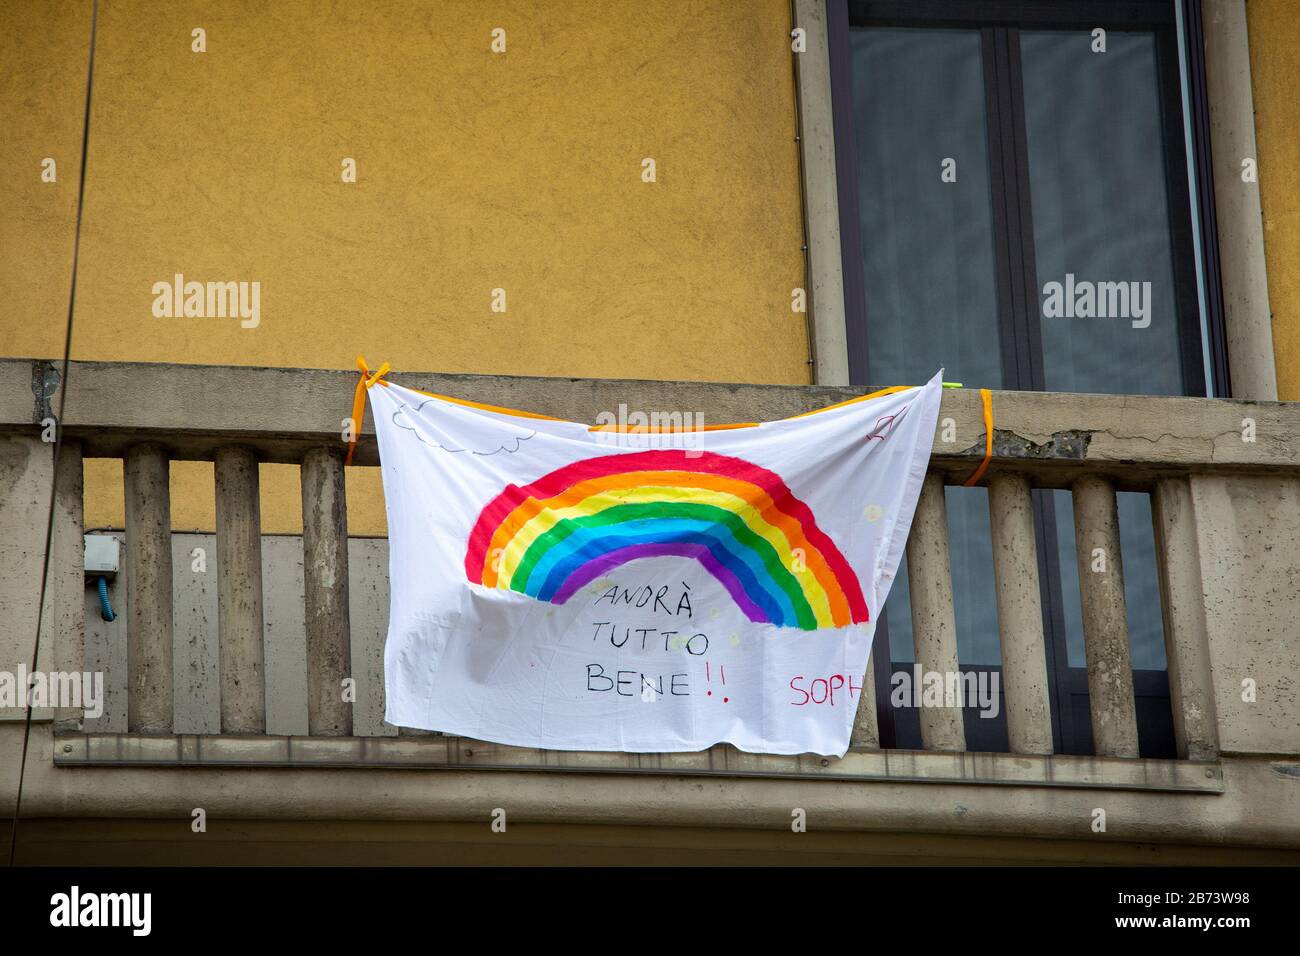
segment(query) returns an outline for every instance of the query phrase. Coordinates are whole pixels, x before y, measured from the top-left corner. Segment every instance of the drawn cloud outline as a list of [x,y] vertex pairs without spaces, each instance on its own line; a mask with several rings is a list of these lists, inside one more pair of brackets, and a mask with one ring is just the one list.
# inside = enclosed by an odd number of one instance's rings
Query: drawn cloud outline
[[451,447],[427,438],[412,424],[405,420],[404,414],[408,409],[417,413],[426,405],[436,401],[435,399],[428,399],[413,408],[405,402],[392,414],[392,422],[397,427],[410,432],[421,442],[431,447],[451,453],[459,453],[468,452],[474,455],[486,457],[501,453],[512,454],[518,452],[523,442],[531,439],[538,433],[534,430],[521,428],[505,423],[500,423],[500,427],[515,431],[512,448],[500,443],[489,451],[490,445],[479,448],[469,447]]

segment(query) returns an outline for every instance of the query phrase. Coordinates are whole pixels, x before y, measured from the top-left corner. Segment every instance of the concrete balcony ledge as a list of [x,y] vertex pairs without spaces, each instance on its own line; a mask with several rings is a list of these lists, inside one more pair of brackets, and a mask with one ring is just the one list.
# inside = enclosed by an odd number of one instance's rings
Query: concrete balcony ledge
[[[298,463],[308,448],[340,443],[340,420],[349,414],[358,373],[338,370],[205,366],[145,363],[71,362],[63,433],[84,443],[86,457],[122,457],[132,444],[149,440],[166,444],[171,458],[211,460],[218,448],[236,441],[256,449],[260,461]],[[1066,486],[1083,471],[1115,472],[1121,487],[1145,488],[1153,475],[1183,472],[1192,464],[1200,471],[1300,473],[1300,404],[1200,398],[999,391],[994,394],[994,466],[1032,471],[1039,487]],[[699,412],[706,423],[772,420],[806,412],[865,393],[871,388],[555,378],[410,372],[389,374],[388,380],[414,388],[591,423],[599,414],[625,404],[630,408]],[[0,360],[0,430],[33,426],[59,406],[59,363],[43,360]],[[977,389],[948,389],[944,395],[940,421],[951,419],[950,442],[936,434],[933,466],[965,475],[984,454],[982,407]],[[368,405],[354,460],[359,466],[379,463]],[[1243,440],[1243,421],[1251,420],[1251,440]]]
[[[51,361],[0,361],[0,590],[14,661],[29,653],[18,636],[36,632],[36,601],[46,556],[29,542],[42,541],[54,490],[48,654],[60,671],[101,666],[127,694],[104,723],[74,733],[76,713],[34,722],[23,797],[24,816],[54,820],[144,821],[161,833],[186,832],[198,807],[215,820],[361,826],[383,823],[485,827],[498,809],[526,825],[664,829],[710,827],[790,835],[792,812],[829,836],[916,837],[1123,845],[1136,855],[1147,845],[1263,850],[1300,860],[1300,661],[1296,656],[1300,523],[1300,404],[1188,398],[997,392],[988,498],[1002,546],[994,548],[1004,671],[1021,679],[1007,689],[1009,711],[1024,717],[1005,754],[964,752],[959,720],[922,728],[923,751],[881,749],[872,706],[854,730],[858,747],[841,759],[744,754],[724,745],[696,755],[542,751],[450,737],[391,735],[377,693],[387,600],[383,555],[346,537],[345,509],[309,533],[351,554],[330,615],[307,614],[308,577],[326,580],[330,567],[303,563],[301,582],[270,588],[267,604],[241,602],[181,574],[194,537],[169,536],[171,461],[225,461],[218,509],[245,531],[224,561],[253,579],[266,562],[292,568],[307,545],[258,535],[254,462],[298,464],[305,483],[344,498],[340,422],[350,412],[355,372],[72,362],[57,473],[40,428],[58,406],[59,373]],[[1151,498],[1177,760],[1140,759],[1132,685],[1114,681],[1089,692],[1097,756],[1035,755],[1051,738],[1038,587],[1013,587],[1037,561],[1031,494],[1037,489],[1069,489],[1075,504],[1078,549],[1117,539],[1116,491],[1137,491]],[[700,412],[708,423],[771,420],[859,395],[861,389],[450,375],[412,372],[391,377],[416,388],[586,422],[624,403],[631,408]],[[123,458],[127,561],[117,582],[135,616],[106,639],[83,577],[83,462],[96,457]],[[942,584],[948,573],[944,486],[962,483],[984,454],[984,420],[977,390],[944,393],[919,525],[927,537],[917,568]],[[1113,610],[1084,621],[1089,660],[1128,650],[1121,578],[1080,586],[1084,606]],[[932,588],[935,625],[918,650],[957,662],[950,586]],[[338,722],[310,692],[349,673],[367,676],[350,721]],[[238,680],[240,653],[271,648],[266,684]],[[0,764],[16,765],[24,746],[24,726],[0,720]],[[357,465],[378,462],[368,422],[357,446]],[[227,641],[217,632],[223,605],[243,626]],[[348,621],[351,633],[326,630],[318,621]],[[0,800],[15,798],[13,780],[0,780]],[[175,653],[198,669],[173,668]]]
[[[621,827],[662,834],[704,827],[791,839],[792,813],[803,811],[810,835],[836,848],[870,834],[872,840],[949,839],[1016,842],[1030,855],[1050,849],[1052,841],[1068,841],[1089,859],[1169,861],[1168,846],[1268,851],[1275,862],[1300,860],[1300,760],[1294,757],[1225,755],[1217,762],[896,751],[855,751],[838,761],[815,757],[766,758],[721,748],[695,755],[630,755],[526,751],[454,738],[360,738],[164,736],[53,734],[47,726],[33,733],[23,816],[49,822],[112,818],[188,838],[193,811],[203,808],[212,833],[245,834],[260,821],[302,827],[405,825],[465,826],[489,836],[494,813],[504,808],[512,826]],[[22,736],[13,726],[0,728],[0,760],[17,760]],[[0,782],[0,798],[13,800],[12,777]]]
[[553,751],[505,746],[463,738],[434,736],[386,738],[288,736],[69,734],[55,737],[54,764],[59,767],[280,768],[549,771],[571,773],[695,776],[729,776],[832,781],[957,784],[1219,794],[1224,790],[1222,766],[1217,762],[1054,755],[1050,756],[901,750],[852,751],[839,759],[811,755],[783,756],[748,754],[722,744],[701,753],[653,754]]

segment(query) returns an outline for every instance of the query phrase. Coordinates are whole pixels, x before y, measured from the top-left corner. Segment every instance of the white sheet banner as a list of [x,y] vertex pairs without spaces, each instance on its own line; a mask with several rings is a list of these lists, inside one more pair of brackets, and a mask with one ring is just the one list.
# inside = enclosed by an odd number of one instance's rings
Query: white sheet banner
[[390,723],[519,746],[572,750],[645,752],[698,751],[724,741],[750,752],[844,754],[862,691],[874,627],[897,570],[928,463],[942,391],[939,374],[925,386],[864,398],[799,417],[745,426],[640,430],[649,415],[618,413],[632,428],[603,428],[479,406],[380,382],[369,389],[379,445],[389,526],[391,607],[385,655],[386,718]]

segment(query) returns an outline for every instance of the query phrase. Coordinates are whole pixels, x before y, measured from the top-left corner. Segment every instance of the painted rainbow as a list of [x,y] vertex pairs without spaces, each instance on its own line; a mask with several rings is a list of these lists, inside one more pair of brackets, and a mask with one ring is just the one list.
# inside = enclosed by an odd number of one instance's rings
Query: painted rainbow
[[817,526],[811,511],[774,472],[738,458],[700,451],[661,450],[596,457],[564,466],[523,487],[510,485],[484,508],[469,536],[465,567],[469,581],[489,587],[504,588],[563,605],[574,593],[607,571],[640,558],[669,555],[695,559],[720,582],[751,621],[809,630],[845,626],[870,620],[858,577],[832,540]]

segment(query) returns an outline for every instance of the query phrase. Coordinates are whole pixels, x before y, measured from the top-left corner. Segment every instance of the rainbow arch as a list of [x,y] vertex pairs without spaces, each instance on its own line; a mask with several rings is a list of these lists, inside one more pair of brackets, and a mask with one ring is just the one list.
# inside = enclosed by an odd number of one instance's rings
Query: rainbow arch
[[509,485],[483,509],[469,535],[465,563],[468,580],[489,587],[508,589],[560,605],[592,580],[625,563],[644,557],[671,555],[695,559],[720,582],[750,621],[811,630],[869,621],[869,613],[857,576],[834,542],[817,526],[812,512],[775,473],[740,458],[699,451],[659,450],[595,457],[561,467],[525,486]]

